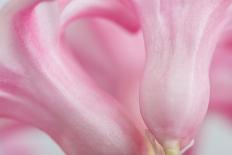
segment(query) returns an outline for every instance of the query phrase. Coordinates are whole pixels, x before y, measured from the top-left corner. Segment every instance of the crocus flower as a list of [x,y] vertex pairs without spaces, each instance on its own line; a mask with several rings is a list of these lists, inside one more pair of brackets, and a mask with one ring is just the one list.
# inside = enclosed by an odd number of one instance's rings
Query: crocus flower
[[[55,140],[68,155],[142,155],[148,153],[144,136],[145,124],[147,127],[147,137],[151,142],[157,154],[177,155],[185,151],[192,143],[195,135],[206,113],[209,101],[209,68],[214,50],[226,23],[229,14],[228,9],[232,2],[227,0],[139,0],[22,0],[20,1],[9,1],[0,11],[0,46],[1,50],[0,69],[1,105],[0,116],[10,118],[36,127],[45,132]],[[82,35],[76,36],[75,29],[81,26],[88,29]],[[87,37],[92,38],[88,35],[90,28],[94,33],[96,37],[92,43]],[[92,18],[102,18],[112,23],[94,21]],[[91,21],[80,21],[91,17]],[[115,43],[120,39],[122,43]],[[146,50],[143,47],[144,40]],[[143,117],[140,117],[139,109]]]

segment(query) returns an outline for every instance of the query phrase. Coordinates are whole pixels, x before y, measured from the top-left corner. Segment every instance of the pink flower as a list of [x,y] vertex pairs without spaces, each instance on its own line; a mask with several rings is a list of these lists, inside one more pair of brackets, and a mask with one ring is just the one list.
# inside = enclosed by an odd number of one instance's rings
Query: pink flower
[[4,107],[0,112],[1,116],[8,117],[33,125],[49,134],[64,150],[67,154],[74,155],[79,154],[114,155],[123,154],[128,155],[143,154],[143,138],[130,117],[122,107],[118,104],[116,100],[99,88],[91,78],[84,71],[77,60],[73,58],[68,48],[59,38],[62,37],[62,19],[55,19],[60,16],[64,16],[62,11],[56,10],[56,3],[42,3],[37,7],[37,1],[10,1],[3,9],[1,13],[1,43],[1,53],[4,57],[1,62],[1,106]]
[[[212,57],[219,40],[223,31],[229,15],[231,0],[127,0],[22,0],[20,1],[9,1],[0,11],[0,47],[1,51],[0,66],[0,107],[1,105],[0,116],[10,118],[25,124],[31,125],[45,132],[69,155],[144,155],[148,153],[144,130],[148,128],[147,137],[153,145],[157,154],[178,155],[191,146],[195,136],[205,116],[208,106],[211,89],[225,86],[213,82],[220,78],[212,79],[212,88],[210,88],[209,69]],[[222,99],[223,94],[215,92],[213,102]],[[217,104],[212,104],[212,107],[217,107]],[[222,61],[218,55],[218,61]],[[216,62],[215,71],[218,66]]]
[[183,0],[169,0],[167,1],[151,0],[144,3],[140,2],[137,7],[141,8],[139,13],[143,22],[142,26],[143,28],[147,52],[147,57],[145,70],[140,91],[141,99],[141,111],[145,122],[155,137],[163,146],[167,154],[174,152],[179,152],[178,150],[185,148],[192,140],[206,113],[209,101],[209,80],[208,76],[211,59],[214,49],[228,17],[229,13],[228,9],[232,1],[215,0],[196,0],[185,1]]

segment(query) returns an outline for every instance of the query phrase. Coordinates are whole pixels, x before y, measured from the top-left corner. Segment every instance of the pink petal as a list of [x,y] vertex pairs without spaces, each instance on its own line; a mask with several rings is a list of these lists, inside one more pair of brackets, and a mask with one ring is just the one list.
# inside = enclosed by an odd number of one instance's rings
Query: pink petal
[[61,0],[61,6],[63,9],[61,16],[61,24],[60,22],[61,27],[65,27],[68,23],[77,18],[90,17],[102,17],[116,22],[129,30],[134,31],[138,30],[139,26],[139,24],[137,20],[136,14],[131,6],[124,3],[123,4],[123,0],[84,0],[86,1],[78,0],[67,0],[63,1]]
[[37,129],[33,128],[30,126],[17,122],[10,120],[5,119],[1,119],[0,122],[0,153],[3,155],[40,155],[49,154],[64,155],[64,154],[52,140],[46,134],[42,132]]
[[147,51],[147,57],[145,71],[140,91],[141,103],[141,110],[144,120],[148,127],[157,139],[167,150],[172,149],[176,150],[181,149],[190,143],[201,123],[207,110],[209,99],[209,88],[208,70],[211,58],[219,36],[225,24],[228,8],[231,3],[229,0],[192,0],[188,1],[180,0],[168,0],[164,1],[156,0],[151,0],[145,1],[136,0],[142,23]]
[[[138,96],[138,89],[140,76],[141,76],[144,59],[145,52],[142,38],[141,33],[137,34],[125,33],[125,31],[111,22],[100,20],[94,20],[89,21],[78,21],[78,23],[72,23],[67,30],[65,34],[65,41],[70,50],[71,53],[82,66],[85,70],[96,82],[102,89],[120,101],[120,102],[130,115],[134,115],[134,117],[137,121],[141,116],[139,111]],[[112,35],[114,36],[112,39]]]
[[[131,31],[130,26],[118,21],[124,19],[130,24],[136,23],[135,14],[133,18],[133,10],[129,8],[129,5],[121,2],[122,1],[99,1],[92,3],[92,1],[87,1],[83,3],[85,7],[80,8],[81,3],[77,1],[62,1],[61,7],[64,8],[61,16],[63,28],[67,27],[66,32],[62,31],[61,38],[71,50],[72,54],[92,78],[96,81],[98,85],[114,97],[120,101],[127,110],[141,126],[140,128],[143,129],[144,125],[141,120],[141,117],[139,111],[138,98],[138,87],[144,61],[145,52],[141,33],[135,34],[128,33],[123,29],[114,23],[100,19],[82,20],[76,20],[85,17],[92,17],[109,18],[126,27]],[[127,12],[124,17],[118,16],[121,9],[123,9]],[[101,8],[105,12],[97,12],[95,11]],[[88,14],[84,13],[90,9],[88,8],[93,8]],[[130,13],[132,15],[128,16],[126,15]]]
[[[0,138],[1,152],[5,153],[3,154],[6,155],[29,155],[31,154],[29,150],[23,143],[22,139],[18,139],[20,138],[18,136],[20,131],[26,128],[26,126],[19,123],[8,121],[6,122],[8,123],[4,123],[0,128]],[[1,121],[2,123],[2,120]]]
[[[115,100],[101,90],[92,80],[69,54],[68,49],[62,46],[62,42],[57,42],[58,27],[56,19],[58,13],[54,11],[53,5],[47,7],[42,5],[33,10],[33,7],[23,7],[26,9],[7,15],[3,13],[0,14],[4,24],[1,23],[1,30],[10,37],[5,39],[6,35],[0,38],[5,42],[1,49],[6,58],[1,61],[1,90],[0,105],[5,109],[0,111],[0,115],[6,117],[10,117],[33,125],[48,133],[64,150],[67,154],[74,155],[79,154],[90,155],[139,155],[143,153],[143,143],[142,138],[131,119],[118,104],[113,104]],[[13,60],[11,65],[3,60]]]
[[223,34],[221,41],[216,50],[215,54],[213,58],[210,75],[211,89],[210,106],[209,108],[211,112],[218,112],[230,118],[232,118],[232,99],[231,95],[232,87],[232,69],[231,71],[232,63],[232,40],[231,36],[232,32],[232,24],[229,24],[227,28]]
[[[220,40],[219,44],[217,46],[212,62],[210,73],[210,86],[211,84],[210,93],[210,100],[209,111],[210,113],[215,112],[213,113],[218,113],[231,119],[232,113],[232,99],[231,95],[232,87],[232,73],[231,69],[232,65],[231,61],[232,59],[232,45],[232,40],[231,36],[232,32],[232,25],[228,25]],[[198,148],[200,142],[199,141],[200,137],[199,139],[200,134],[197,139],[197,145],[196,145],[187,152],[186,151],[185,155],[188,155],[197,154],[195,153]]]

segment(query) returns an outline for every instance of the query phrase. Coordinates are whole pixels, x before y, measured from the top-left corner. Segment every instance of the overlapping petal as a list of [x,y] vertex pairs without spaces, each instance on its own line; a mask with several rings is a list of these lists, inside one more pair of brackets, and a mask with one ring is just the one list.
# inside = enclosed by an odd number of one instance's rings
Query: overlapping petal
[[[123,30],[114,24],[110,22],[99,20],[83,21],[83,20],[76,23],[71,24],[66,33],[65,37],[65,41],[67,45],[71,50],[70,51],[74,58],[79,61],[82,66],[85,70],[97,83],[103,90],[110,94],[118,100],[128,112],[136,118],[140,117],[138,99],[138,91],[139,81],[142,71],[144,60],[144,55],[145,55],[142,38],[141,34],[134,34],[128,33]],[[112,40],[112,34],[115,37]]]
[[[138,98],[138,89],[139,81],[142,71],[145,52],[141,32],[135,33],[129,33],[126,31],[132,31],[129,25],[122,24],[120,20],[126,20],[131,24],[136,24],[138,30],[139,26],[138,21],[132,7],[124,1],[115,1],[110,5],[108,4],[112,1],[101,1],[93,3],[92,1],[88,2],[84,2],[85,6],[79,9],[82,2],[74,1],[61,1],[61,8],[64,8],[61,17],[61,26],[66,27],[65,31],[61,31],[60,35],[62,40],[70,50],[71,53],[82,66],[85,70],[97,83],[102,89],[109,93],[123,104],[124,107],[134,118],[141,126],[141,117],[139,113]],[[96,9],[95,3],[97,3],[97,10],[101,9],[109,16],[105,16],[101,12],[97,12]],[[90,9],[91,8],[92,13],[88,14],[82,13]],[[124,17],[119,16],[119,12],[124,14]],[[120,11],[120,8],[126,9],[126,11]],[[88,20],[83,20],[83,17],[88,17]],[[110,15],[118,15],[111,18]],[[113,9],[109,9],[109,7],[116,7]],[[144,125],[139,128],[143,129]],[[110,18],[110,20],[104,20]],[[119,20],[115,20],[117,17]],[[114,13],[109,13],[109,11]],[[121,25],[121,27],[117,26]]]
[[[229,94],[231,82],[230,77],[231,55],[226,48],[217,53],[214,61],[216,65],[212,67],[211,88],[208,76],[212,56],[227,19],[228,9],[232,2],[231,0],[149,0],[145,2],[141,0],[61,0],[47,3],[37,0],[24,0],[22,1],[11,1],[0,11],[0,55],[0,106],[4,108],[0,112],[0,116],[7,117],[32,125],[46,132],[70,155],[84,154],[99,155],[140,155],[144,153],[144,141],[134,121],[139,121],[138,106],[134,114],[138,97],[138,86],[144,61],[144,51],[141,34],[130,34],[118,27],[115,23],[132,32],[138,31],[141,25],[144,35],[146,50],[146,60],[145,69],[140,88],[140,107],[143,118],[151,133],[151,140],[158,154],[180,154],[192,144],[192,140],[204,117],[207,110],[211,90],[211,107],[231,116],[231,98]],[[158,145],[157,141],[163,146],[164,150]],[[141,130],[145,127],[140,124]]]
[[[1,42],[5,42],[1,46],[1,51],[4,56],[1,60],[1,106],[5,109],[0,111],[0,116],[9,117],[31,124],[45,131],[59,143],[67,154],[74,155],[79,154],[114,155],[123,154],[128,155],[143,154],[143,144],[142,139],[138,131],[129,117],[118,104],[112,104],[115,100],[101,90],[83,70],[75,59],[70,54],[69,49],[65,48],[57,37],[59,29],[56,17],[60,13],[52,10],[57,10],[51,7],[47,9],[42,6],[35,8],[30,4],[14,12],[8,13],[9,9],[6,7],[1,14],[1,37]],[[8,60],[13,63],[10,64]]]

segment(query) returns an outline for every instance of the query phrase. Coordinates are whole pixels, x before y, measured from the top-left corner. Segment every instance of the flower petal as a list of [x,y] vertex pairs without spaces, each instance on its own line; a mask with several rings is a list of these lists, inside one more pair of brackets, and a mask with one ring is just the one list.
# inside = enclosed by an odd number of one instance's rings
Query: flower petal
[[232,99],[231,95],[232,87],[232,69],[231,71],[232,63],[232,40],[231,36],[232,32],[232,25],[230,24],[223,34],[221,41],[216,50],[215,53],[211,67],[210,74],[211,90],[210,105],[209,110],[212,112],[218,112],[230,118],[232,118]]
[[53,14],[57,15],[52,6],[47,8],[45,4],[34,9],[30,7],[16,12],[10,15],[4,16],[0,13],[3,23],[1,23],[2,32],[8,34],[9,38],[1,37],[6,42],[1,49],[4,49],[3,54],[14,63],[10,65],[4,60],[1,61],[1,91],[0,104],[3,110],[0,110],[0,115],[13,118],[33,125],[48,133],[64,150],[67,154],[72,155],[82,154],[89,155],[138,155],[143,154],[143,139],[128,115],[123,110],[118,104],[110,104],[116,101],[107,94],[101,91],[91,78],[87,76],[81,67],[76,64],[76,60],[73,60],[66,48],[62,46],[62,42],[58,42],[56,36],[58,36],[58,27],[56,19]]
[[229,0],[191,0],[187,1],[183,0],[168,0],[164,1],[158,0],[149,0],[145,2],[136,0],[144,33],[147,52],[147,57],[145,71],[140,91],[141,103],[141,110],[144,120],[151,131],[158,140],[167,150],[172,149],[181,149],[189,144],[200,125],[204,117],[207,110],[209,99],[209,81],[208,77],[210,60],[217,42],[225,24],[228,14],[228,8],[232,2]]
[[106,18],[120,24],[121,25],[131,31],[135,31],[139,29],[139,25],[136,14],[133,12],[133,8],[127,5],[126,5],[119,0],[84,0],[86,1],[78,0],[66,0],[65,2],[61,1],[62,3],[63,11],[62,9],[61,19],[60,23],[61,27],[65,27],[68,23],[77,18],[90,17],[101,17]]
[[[87,21],[80,20],[75,23],[72,23],[66,31],[65,36],[65,41],[67,46],[71,49],[70,52],[82,66],[85,70],[96,82],[98,86],[118,100],[120,102],[130,115],[134,115],[134,118],[138,121],[141,116],[139,111],[138,96],[139,98],[138,92],[139,80],[142,72],[144,60],[145,52],[141,33],[137,34],[125,33],[125,30],[111,22],[102,20],[91,19]],[[112,39],[112,35],[114,36]]]
[[[124,20],[131,24],[138,23],[132,9],[129,4],[125,4],[124,1],[116,1],[112,0],[108,1],[85,1],[87,2],[72,1],[66,0],[68,1],[61,1],[61,8],[63,8],[61,16],[61,25],[60,37],[63,42],[65,42],[68,47],[77,60],[89,75],[94,78],[98,85],[117,99],[122,103],[123,103],[128,112],[132,112],[131,114],[135,116],[136,120],[141,117],[139,113],[139,108],[136,99],[138,99],[138,82],[141,74],[144,61],[144,47],[141,33],[137,35],[138,34],[127,33],[120,27],[113,22],[111,22],[100,19],[92,18],[97,17],[106,18],[115,21],[125,28],[132,30],[129,25],[120,21]],[[119,13],[125,12],[120,9],[126,10],[124,18],[122,18]],[[83,17],[87,17],[92,20],[82,21]],[[65,28],[66,32],[62,30]],[[134,46],[135,43],[138,46]]]

